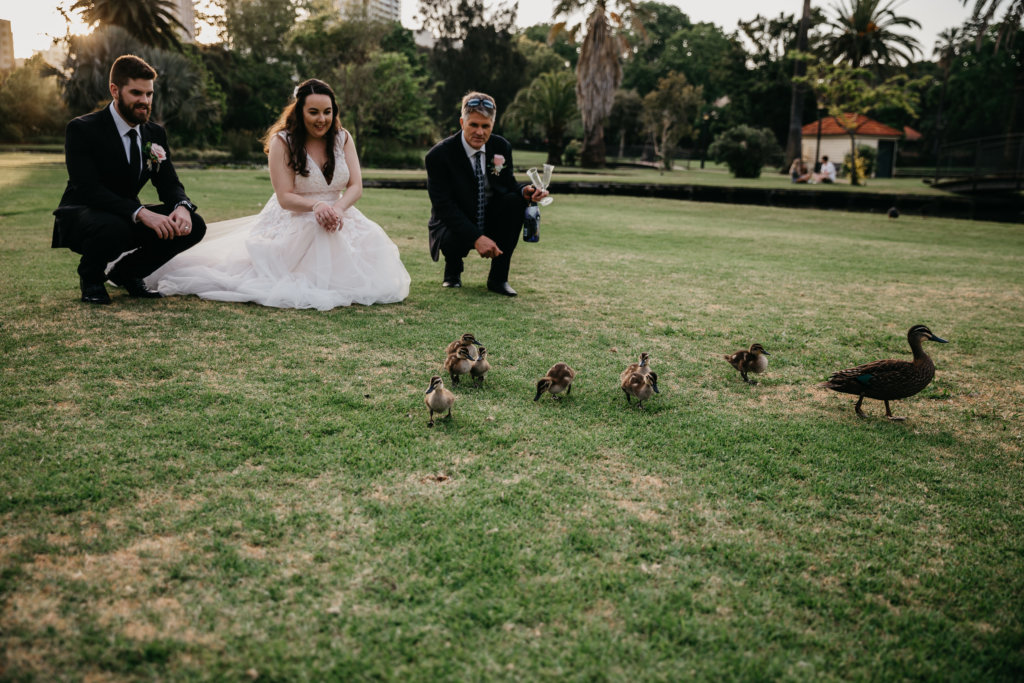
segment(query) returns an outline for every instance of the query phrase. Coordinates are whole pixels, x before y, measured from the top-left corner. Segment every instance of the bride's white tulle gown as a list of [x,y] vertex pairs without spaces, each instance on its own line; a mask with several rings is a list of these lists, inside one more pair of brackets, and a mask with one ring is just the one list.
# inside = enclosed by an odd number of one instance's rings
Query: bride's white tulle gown
[[[329,309],[356,304],[392,303],[404,300],[409,293],[410,277],[401,261],[398,249],[381,227],[352,206],[342,213],[343,229],[329,233],[318,224],[312,212],[295,212],[282,208],[274,194],[258,215],[209,224],[206,238],[200,244],[180,254],[145,279],[148,286],[165,295],[194,294],[205,299],[238,302],[253,302],[272,307]],[[295,175],[295,192],[326,202],[336,202],[351,177],[344,155],[345,131],[336,136],[334,176],[329,184],[315,162],[308,162],[309,176]]]

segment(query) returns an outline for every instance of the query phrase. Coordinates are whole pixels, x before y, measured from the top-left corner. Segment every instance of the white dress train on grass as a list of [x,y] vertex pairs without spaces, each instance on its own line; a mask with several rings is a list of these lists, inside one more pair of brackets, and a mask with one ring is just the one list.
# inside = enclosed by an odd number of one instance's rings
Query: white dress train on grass
[[[206,238],[196,246],[180,254],[145,279],[148,286],[165,295],[193,294],[205,299],[236,302],[253,302],[272,307],[329,309],[354,304],[394,303],[406,299],[411,279],[401,261],[398,248],[381,227],[352,206],[342,213],[343,229],[329,233],[318,224],[312,212],[295,212],[282,208],[273,194],[258,215],[209,224]],[[308,159],[309,176],[295,176],[295,191],[307,197],[334,203],[345,189],[350,177],[344,154],[345,131],[336,136],[334,176],[329,184],[316,163]]]

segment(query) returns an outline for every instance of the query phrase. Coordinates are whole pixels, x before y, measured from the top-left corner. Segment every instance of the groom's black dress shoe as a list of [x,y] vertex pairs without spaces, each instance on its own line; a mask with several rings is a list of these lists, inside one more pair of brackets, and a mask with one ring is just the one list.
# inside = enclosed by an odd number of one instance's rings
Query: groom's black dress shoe
[[158,292],[149,289],[142,278],[122,278],[118,277],[114,274],[109,274],[108,279],[115,284],[126,289],[130,297],[137,298],[162,298],[163,295]]
[[517,296],[517,292],[511,287],[507,281],[499,283],[494,283],[488,282],[487,286],[487,290],[510,297],[513,297]]
[[442,283],[442,287],[449,288],[461,288],[462,284],[460,278],[457,277],[453,278],[446,278]]
[[86,303],[106,305],[111,303],[111,299],[106,289],[102,283],[95,283],[89,284],[80,278],[81,297],[81,301]]

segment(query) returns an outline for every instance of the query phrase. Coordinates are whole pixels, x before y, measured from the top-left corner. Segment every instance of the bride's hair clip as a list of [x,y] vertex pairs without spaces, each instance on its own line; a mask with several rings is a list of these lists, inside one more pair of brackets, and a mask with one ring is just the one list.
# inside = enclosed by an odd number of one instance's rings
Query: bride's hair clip
[[300,87],[296,86],[293,91],[292,95],[293,99],[297,100],[297,99],[299,88]]

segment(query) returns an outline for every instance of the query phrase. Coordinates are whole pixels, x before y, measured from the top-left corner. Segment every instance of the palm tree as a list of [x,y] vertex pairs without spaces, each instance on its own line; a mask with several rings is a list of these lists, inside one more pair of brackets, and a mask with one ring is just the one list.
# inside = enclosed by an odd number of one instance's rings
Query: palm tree
[[[974,6],[972,13],[972,19],[978,26],[976,45],[980,48],[983,38],[997,11],[1002,5],[1004,0],[973,0]],[[1006,11],[1003,16],[999,33],[995,46],[997,52],[1004,39],[1012,38],[1020,26],[1024,13],[1024,0],[1009,0]],[[972,0],[961,0],[961,4],[965,6]]]
[[576,86],[576,77],[569,71],[551,71],[542,74],[532,81],[529,86],[519,91],[506,113],[506,120],[510,123],[527,129],[537,127],[541,129],[547,142],[548,157],[546,163],[560,166],[566,131],[577,115]]
[[71,7],[71,12],[80,11],[82,19],[89,25],[120,26],[143,44],[156,47],[181,49],[181,39],[179,33],[187,30],[175,14],[175,4],[170,0],[76,0]]
[[920,28],[921,24],[913,18],[897,15],[896,10],[900,4],[895,0],[839,0],[833,7],[834,15],[828,22],[834,33],[825,39],[825,55],[834,62],[846,62],[854,68],[873,64],[876,71],[882,66],[911,62],[916,54],[921,52],[919,42],[913,37],[896,30]]
[[[788,163],[802,154],[802,120],[804,97],[804,88],[799,82],[793,81],[791,88],[790,122],[784,163]],[[802,53],[807,51],[811,13],[810,0],[803,0],[803,8],[798,30],[797,43],[797,50]],[[797,58],[794,65],[794,76],[798,77],[803,76],[806,71],[806,61]]]
[[[590,10],[586,22],[586,35],[581,46],[576,70],[577,76],[576,91],[584,129],[584,137],[580,160],[583,167],[602,167],[605,162],[604,125],[611,111],[615,93],[622,80],[621,56],[625,48],[624,37],[613,29],[612,22],[619,23],[621,14],[615,12],[612,3],[616,3],[633,18],[634,23],[642,33],[641,19],[631,0],[558,0],[554,10],[554,17],[567,17]],[[551,40],[567,26],[564,21],[552,26]],[[573,35],[581,28],[577,25],[568,31]]]

